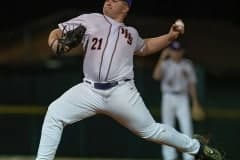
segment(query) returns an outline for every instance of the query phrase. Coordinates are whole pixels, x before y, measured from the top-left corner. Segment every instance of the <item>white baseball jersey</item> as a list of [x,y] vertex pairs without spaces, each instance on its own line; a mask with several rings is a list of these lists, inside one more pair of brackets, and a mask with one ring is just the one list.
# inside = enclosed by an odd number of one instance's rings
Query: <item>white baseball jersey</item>
[[190,60],[186,59],[183,59],[179,62],[178,63],[170,59],[168,59],[161,64],[162,74],[163,72],[163,77],[161,85],[161,88],[164,93],[171,92],[176,92],[187,93],[188,91],[189,83],[196,83],[197,80],[196,77],[195,73],[194,68]]
[[144,46],[144,41],[139,35],[135,28],[125,26],[125,24],[115,21],[108,17],[101,14],[95,13],[90,14],[84,14],[65,22],[58,25],[62,30],[65,26],[67,31],[72,29],[81,24],[86,27],[86,36],[83,43],[86,45],[86,53],[84,61],[83,71],[86,78],[96,82],[117,81],[125,79],[133,79],[134,75],[133,70],[133,56],[134,52],[139,50]]

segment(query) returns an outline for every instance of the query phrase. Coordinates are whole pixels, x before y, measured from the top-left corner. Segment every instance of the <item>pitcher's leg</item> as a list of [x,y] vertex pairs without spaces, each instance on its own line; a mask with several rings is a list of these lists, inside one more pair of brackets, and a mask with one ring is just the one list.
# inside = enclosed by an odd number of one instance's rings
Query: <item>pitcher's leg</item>
[[41,137],[36,160],[53,160],[55,156],[57,148],[59,144],[62,134],[63,129],[65,124],[61,121],[56,118],[54,114],[54,109],[52,112],[52,108],[55,108],[54,105],[54,101],[49,107],[43,123]]
[[[64,126],[65,126],[81,120],[88,117],[92,116],[96,114],[95,110],[91,107],[96,105],[98,103],[92,99],[95,99],[93,98],[98,99],[97,98],[89,96],[88,92],[89,92],[87,88],[79,86],[74,88],[73,88],[68,91],[62,96],[51,104],[49,107],[45,117],[42,129],[41,137],[39,146],[36,160],[53,160],[55,156],[62,134]],[[77,91],[78,95],[75,94]],[[85,93],[84,95],[81,93]]]
[[129,83],[126,85],[124,85],[116,89],[116,91],[110,96],[108,100],[110,105],[106,108],[106,114],[111,116],[133,132],[143,138],[147,140],[152,141],[156,143],[169,145],[174,147],[184,152],[187,152],[193,154],[197,153],[200,147],[200,145],[198,141],[176,131],[174,128],[164,124],[156,123],[151,115],[149,111],[146,107],[141,97],[136,89],[133,84]]

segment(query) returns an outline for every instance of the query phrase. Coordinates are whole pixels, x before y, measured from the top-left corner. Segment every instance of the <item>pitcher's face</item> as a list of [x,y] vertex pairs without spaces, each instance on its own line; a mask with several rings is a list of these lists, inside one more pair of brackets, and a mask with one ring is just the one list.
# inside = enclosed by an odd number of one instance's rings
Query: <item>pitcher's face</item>
[[103,7],[103,11],[104,15],[108,16],[113,18],[119,16],[121,14],[126,14],[128,12],[129,8],[129,7],[126,1],[124,0],[105,0],[104,6]]

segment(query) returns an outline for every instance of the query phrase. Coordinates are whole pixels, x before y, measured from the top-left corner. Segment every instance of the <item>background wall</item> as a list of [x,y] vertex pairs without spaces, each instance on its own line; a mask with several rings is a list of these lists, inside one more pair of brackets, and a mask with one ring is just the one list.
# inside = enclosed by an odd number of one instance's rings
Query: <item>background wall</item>
[[[60,58],[53,56],[47,45],[47,38],[49,33],[58,23],[81,13],[92,11],[101,11],[102,0],[95,1],[80,1],[68,8],[55,4],[51,6],[38,1],[33,3],[30,7],[24,7],[25,1],[15,7],[3,6],[0,13],[3,22],[1,26],[0,47],[0,138],[1,142],[0,149],[0,155],[35,155],[38,146],[43,118],[48,105],[70,87],[80,82],[83,77],[82,70],[82,56],[77,56]],[[162,1],[160,6],[155,0],[139,1],[135,2],[126,23],[132,25],[137,28],[142,37],[150,37],[166,33],[175,19],[180,17],[185,21],[186,29],[186,34],[180,38],[186,50],[187,55],[195,64],[198,73],[199,83],[198,88],[200,99],[208,114],[207,120],[201,123],[195,122],[195,131],[210,136],[213,142],[221,146],[227,152],[229,159],[238,160],[238,147],[240,143],[238,136],[240,132],[240,90],[240,62],[240,49],[239,42],[240,30],[239,19],[236,15],[236,8],[235,1],[222,2],[206,1],[188,3],[177,1]],[[108,117],[99,115],[69,126],[64,131],[63,138],[59,147],[58,156],[113,157],[123,157],[156,158],[161,157],[160,146],[140,139]],[[146,58],[136,57],[135,62],[135,79],[137,87],[155,119],[160,122],[160,99],[159,83],[152,80],[151,74],[159,55],[155,54]]]

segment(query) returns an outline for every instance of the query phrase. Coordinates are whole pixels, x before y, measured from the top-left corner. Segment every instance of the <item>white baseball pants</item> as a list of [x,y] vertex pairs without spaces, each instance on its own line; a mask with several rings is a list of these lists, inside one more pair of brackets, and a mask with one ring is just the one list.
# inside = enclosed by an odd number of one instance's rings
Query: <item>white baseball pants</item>
[[166,144],[178,148],[179,150],[193,154],[197,153],[200,147],[199,143],[196,139],[192,139],[185,135],[178,132],[173,128],[168,126],[168,125],[156,123],[149,111],[146,107],[138,91],[137,90],[133,81],[128,81],[107,90],[99,90],[84,82],[77,85],[71,88],[67,91],[59,98],[50,104],[43,123],[41,137],[36,160],[53,160],[60,141],[64,126],[84,119],[99,113],[107,115],[111,117],[137,135],[149,141],[161,144]]

